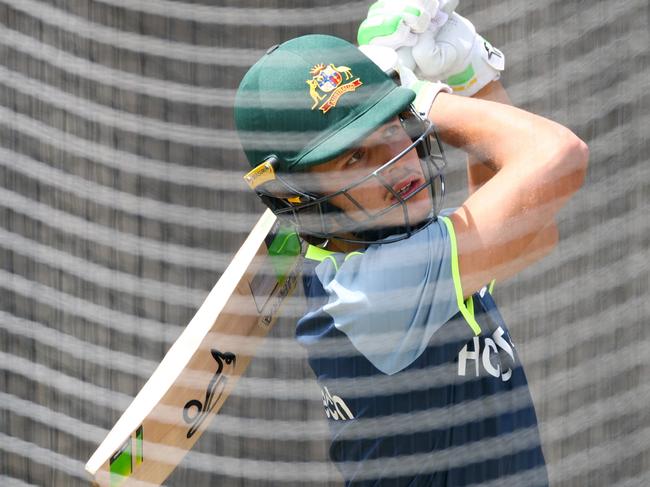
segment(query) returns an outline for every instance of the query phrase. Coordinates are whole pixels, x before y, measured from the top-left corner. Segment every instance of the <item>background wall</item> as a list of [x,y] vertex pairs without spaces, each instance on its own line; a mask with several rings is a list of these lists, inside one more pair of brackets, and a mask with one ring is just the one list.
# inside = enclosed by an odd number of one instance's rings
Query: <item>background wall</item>
[[[245,164],[231,123],[234,90],[247,68],[271,45],[304,33],[329,33],[352,40],[369,2],[261,0],[189,1],[149,0],[0,0],[0,485],[85,486],[84,464],[208,293],[263,209],[240,180]],[[650,486],[650,417],[648,269],[649,209],[650,6],[646,0],[503,0],[487,2],[461,0],[459,12],[473,20],[480,32],[506,53],[509,65],[503,80],[515,104],[564,123],[590,144],[591,164],[585,187],[561,214],[561,245],[551,256],[495,291],[525,363],[538,413],[553,486]],[[207,434],[168,481],[168,485],[338,485],[336,472],[326,459],[322,404],[301,350],[292,343],[292,323],[280,323]],[[462,202],[465,181],[462,156],[451,154],[449,206]]]

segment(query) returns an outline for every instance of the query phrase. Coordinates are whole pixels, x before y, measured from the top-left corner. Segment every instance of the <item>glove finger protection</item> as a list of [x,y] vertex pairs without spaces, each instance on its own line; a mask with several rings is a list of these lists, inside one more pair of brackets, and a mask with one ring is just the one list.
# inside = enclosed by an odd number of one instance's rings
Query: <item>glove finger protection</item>
[[428,30],[439,12],[439,0],[379,0],[370,6],[367,17],[360,25],[357,38],[359,45],[376,44],[396,49],[406,46],[414,46],[418,40],[418,35]]

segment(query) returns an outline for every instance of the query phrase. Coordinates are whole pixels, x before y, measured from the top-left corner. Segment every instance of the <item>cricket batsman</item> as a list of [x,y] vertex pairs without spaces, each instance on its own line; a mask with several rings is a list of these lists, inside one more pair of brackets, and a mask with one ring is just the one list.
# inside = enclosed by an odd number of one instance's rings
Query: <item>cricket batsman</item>
[[[264,203],[309,242],[302,279],[310,310],[297,321],[296,337],[309,352],[309,362],[318,380],[331,433],[330,456],[348,485],[363,486],[540,486],[549,485],[535,412],[518,353],[492,295],[494,283],[510,278],[548,254],[559,240],[555,216],[584,182],[588,156],[587,146],[566,127],[509,105],[499,78],[504,66],[504,55],[477,34],[471,22],[454,12],[457,2],[430,0],[380,0],[372,5],[358,32],[360,48],[336,37],[317,35],[300,37],[271,48],[249,71],[240,84],[235,103],[235,120],[244,151],[253,169],[244,178]],[[445,156],[442,143],[462,149],[468,156],[469,195],[459,208],[443,207]]]

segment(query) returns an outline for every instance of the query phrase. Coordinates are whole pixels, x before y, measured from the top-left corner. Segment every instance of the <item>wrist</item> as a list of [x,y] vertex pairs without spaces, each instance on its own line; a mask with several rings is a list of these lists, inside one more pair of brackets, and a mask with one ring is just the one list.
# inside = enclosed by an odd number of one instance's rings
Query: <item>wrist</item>
[[451,94],[453,91],[449,86],[441,82],[434,82],[423,80],[417,80],[410,88],[417,94],[413,104],[416,110],[422,117],[427,118],[433,104],[440,93],[446,93]]
[[480,99],[497,102],[508,105],[512,105],[512,102],[509,97],[500,80],[496,80],[489,83],[472,96],[473,98]]

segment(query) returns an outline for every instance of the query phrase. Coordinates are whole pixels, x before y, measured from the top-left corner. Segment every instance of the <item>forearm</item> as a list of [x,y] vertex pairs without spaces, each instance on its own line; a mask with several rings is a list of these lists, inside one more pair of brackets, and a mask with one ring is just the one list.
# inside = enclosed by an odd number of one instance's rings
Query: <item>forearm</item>
[[[487,160],[482,160],[471,154],[468,154],[467,163],[467,172],[469,193],[472,194],[481,187],[495,175],[497,171],[493,161]],[[497,80],[490,83],[483,88],[472,97],[475,98],[496,102],[508,105],[512,105],[511,101],[506,92],[501,82]]]
[[552,121],[512,106],[483,99],[461,97],[440,92],[429,113],[429,117],[436,127],[443,141],[466,152],[483,163],[493,167],[496,172],[509,167],[525,173],[536,170],[539,164],[546,165],[554,160],[560,165],[562,157],[556,151],[566,144],[578,140],[568,129]]
[[513,275],[548,252],[557,236],[554,219],[558,211],[581,185],[585,175],[588,153],[585,145],[569,130],[551,121],[511,106],[479,99],[471,99],[442,93],[437,98],[429,115],[445,142],[460,148],[482,161],[490,161],[498,172],[467,199],[461,207],[451,215],[458,243],[462,284],[465,294],[477,290],[492,279],[500,281]]
[[[548,225],[541,229],[526,248],[524,252],[521,264],[523,268],[538,260],[546,255],[556,246],[559,239],[558,229],[554,219]],[[494,163],[488,160],[480,160],[472,155],[468,155],[467,168],[469,193],[472,194],[481,187],[497,173]],[[508,105],[513,105],[505,89],[500,81],[494,81],[486,86],[475,95],[474,98],[497,102]]]

